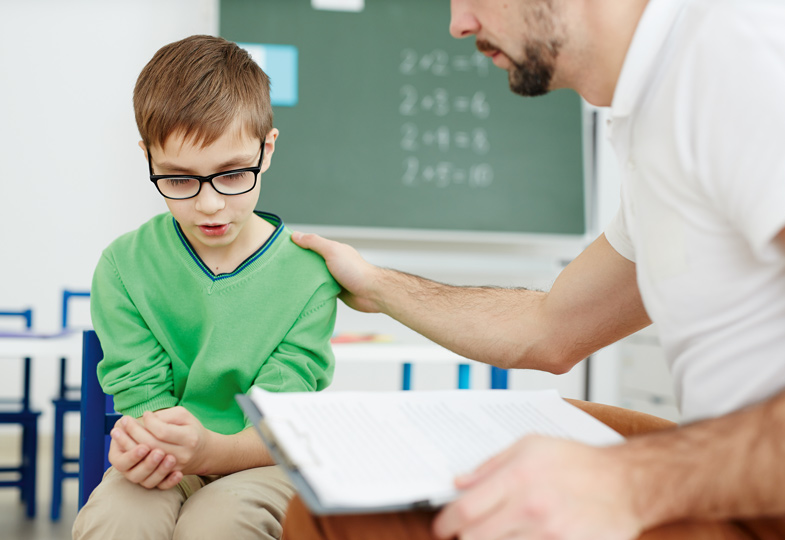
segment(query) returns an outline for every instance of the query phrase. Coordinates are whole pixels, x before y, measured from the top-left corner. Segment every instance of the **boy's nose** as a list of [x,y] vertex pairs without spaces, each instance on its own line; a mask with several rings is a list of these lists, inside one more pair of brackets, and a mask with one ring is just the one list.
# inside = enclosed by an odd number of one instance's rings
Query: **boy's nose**
[[464,0],[451,0],[451,17],[449,29],[451,35],[455,38],[462,38],[477,34],[480,28],[479,22],[469,9],[468,1]]
[[217,192],[209,182],[204,182],[199,193],[196,197],[195,206],[198,211],[207,215],[211,215],[219,211],[225,207],[225,196]]

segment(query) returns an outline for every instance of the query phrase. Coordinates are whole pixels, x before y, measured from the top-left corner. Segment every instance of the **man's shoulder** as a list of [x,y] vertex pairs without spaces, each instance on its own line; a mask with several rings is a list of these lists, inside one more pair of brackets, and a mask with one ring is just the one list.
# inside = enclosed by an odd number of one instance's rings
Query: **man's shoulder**
[[[746,99],[744,108],[753,107],[765,112],[782,101],[779,91],[785,82],[781,67],[785,57],[785,3],[780,0],[689,0],[670,39],[673,44],[673,58],[665,67],[669,76],[663,78],[673,83],[664,87],[671,89],[683,104],[692,103],[684,109],[697,113],[681,115],[681,121],[694,120],[698,125],[714,130],[717,124],[706,119],[724,117],[739,109],[740,99]],[[738,130],[732,121],[725,121],[728,130]],[[776,87],[778,92],[763,92]]]
[[785,18],[785,4],[780,0],[695,0],[690,3],[685,18],[693,29],[693,37],[697,43],[707,39],[718,44],[738,45],[738,40],[748,40],[752,42],[760,42],[764,46],[771,46],[771,38],[781,43],[785,40],[785,34],[781,31]]

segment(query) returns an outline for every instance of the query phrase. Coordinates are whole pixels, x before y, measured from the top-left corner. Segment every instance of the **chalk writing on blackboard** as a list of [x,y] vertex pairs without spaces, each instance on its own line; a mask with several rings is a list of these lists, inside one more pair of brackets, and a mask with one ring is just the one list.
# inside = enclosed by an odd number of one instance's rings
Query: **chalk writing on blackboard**
[[[452,56],[444,50],[438,49],[422,53],[410,48],[401,50],[401,59],[398,70],[404,80],[400,90],[400,99],[398,111],[405,121],[401,126],[400,146],[404,153],[401,184],[411,187],[433,187],[442,189],[451,187],[486,188],[493,184],[494,172],[492,165],[483,158],[492,150],[487,126],[491,115],[491,105],[485,93],[479,89],[471,93],[453,93],[441,86],[423,88],[413,84],[413,76],[431,75],[436,78],[461,76],[479,78],[488,77],[490,60],[479,52]],[[447,117],[454,119],[460,117],[468,118],[475,125],[466,129],[451,128]],[[434,163],[423,156],[432,154],[434,148],[442,154],[443,160]],[[442,124],[423,126],[418,120],[435,118],[444,120]],[[467,152],[475,157],[468,166],[459,166],[458,161],[465,164],[466,160],[457,158],[466,156]]]

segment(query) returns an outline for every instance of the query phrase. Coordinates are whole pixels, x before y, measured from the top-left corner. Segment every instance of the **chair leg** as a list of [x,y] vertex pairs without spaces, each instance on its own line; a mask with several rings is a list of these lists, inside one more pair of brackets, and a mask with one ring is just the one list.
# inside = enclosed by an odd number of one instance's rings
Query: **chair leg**
[[28,499],[28,485],[26,481],[27,475],[27,456],[29,455],[29,451],[30,438],[28,433],[29,429],[29,425],[25,423],[26,424],[22,424],[22,433],[20,449],[21,461],[21,485],[19,491],[20,502],[25,503]]
[[63,453],[64,449],[64,411],[59,404],[55,403],[54,412],[55,420],[53,442],[53,459],[51,513],[50,517],[52,521],[58,521],[60,517],[62,498],[62,486],[64,478],[63,461],[64,457]]
[[36,511],[36,487],[37,477],[36,473],[37,469],[37,422],[35,420],[23,428],[23,446],[24,452],[22,457],[23,483],[21,491],[21,495],[26,505],[26,516],[31,519],[35,517]]

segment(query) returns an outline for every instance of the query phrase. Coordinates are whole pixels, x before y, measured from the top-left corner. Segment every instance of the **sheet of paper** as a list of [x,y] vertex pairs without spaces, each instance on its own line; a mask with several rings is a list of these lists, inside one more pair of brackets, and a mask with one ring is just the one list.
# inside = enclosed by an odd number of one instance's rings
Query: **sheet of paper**
[[419,501],[445,502],[455,497],[453,478],[458,474],[470,471],[524,435],[534,433],[572,439],[596,445],[615,444],[623,439],[617,433],[561,399],[556,392],[480,391],[408,392],[371,393],[351,392],[278,394],[255,389],[252,398],[282,447],[307,479],[324,505],[371,507]]

